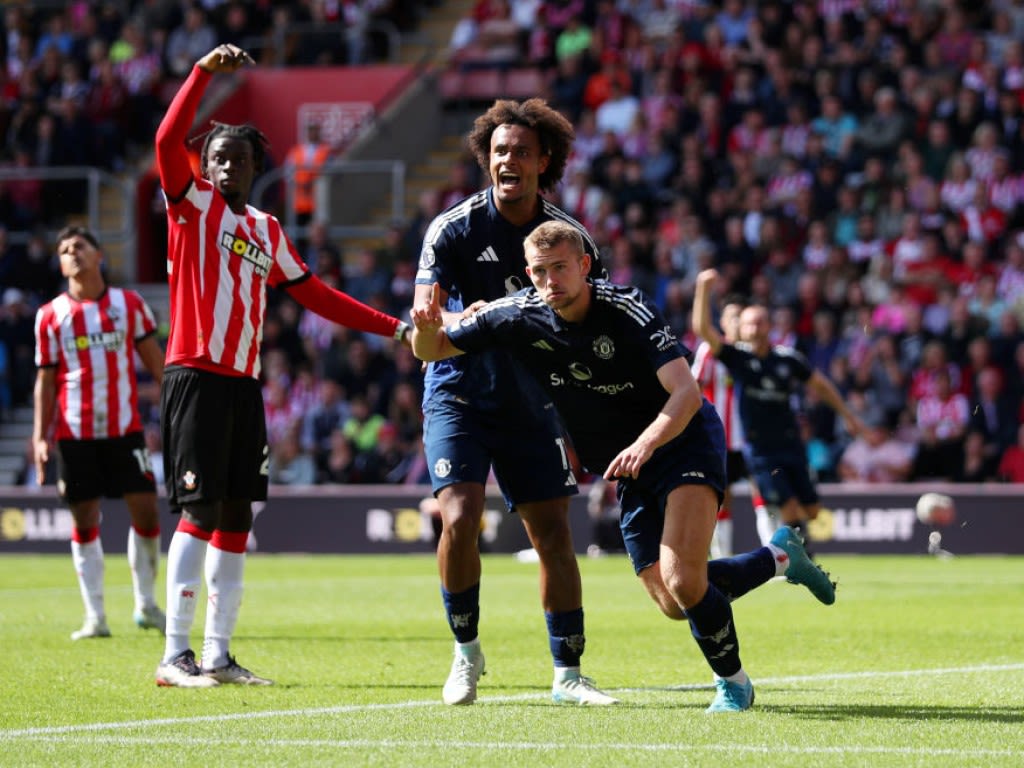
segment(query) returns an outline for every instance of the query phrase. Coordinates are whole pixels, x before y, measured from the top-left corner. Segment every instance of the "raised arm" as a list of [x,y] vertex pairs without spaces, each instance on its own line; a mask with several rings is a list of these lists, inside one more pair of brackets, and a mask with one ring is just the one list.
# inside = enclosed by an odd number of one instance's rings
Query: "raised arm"
[[443,313],[440,306],[441,289],[437,283],[429,286],[417,286],[418,295],[421,288],[430,290],[426,300],[422,301],[419,295],[411,311],[411,318],[413,323],[412,344],[413,353],[418,359],[428,362],[444,359],[463,354],[463,352],[453,345],[444,329],[446,315],[451,318],[458,319],[459,315],[455,313]]
[[213,73],[232,72],[253,61],[245,51],[233,45],[226,44],[217,47],[198,61],[170,104],[158,128],[156,135],[156,158],[162,187],[169,199],[178,200],[183,196],[192,180],[192,172],[185,141],[196,116],[202,96]]
[[636,439],[633,443],[621,451],[605,470],[604,477],[610,481],[618,477],[635,477],[656,449],[682,433],[702,404],[702,395],[687,363],[682,357],[661,366],[657,372],[658,379],[670,395],[655,418]]
[[718,272],[712,268],[701,272],[697,276],[691,322],[694,331],[699,337],[707,342],[713,355],[718,356],[722,346],[722,337],[711,321],[711,293],[715,282],[719,276]]

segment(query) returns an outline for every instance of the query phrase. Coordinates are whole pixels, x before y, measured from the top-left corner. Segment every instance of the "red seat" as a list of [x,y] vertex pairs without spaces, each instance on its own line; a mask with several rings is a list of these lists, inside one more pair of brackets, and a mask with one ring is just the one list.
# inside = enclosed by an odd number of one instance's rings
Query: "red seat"
[[544,96],[547,90],[545,77],[538,67],[522,67],[509,70],[506,74],[504,88],[504,93],[507,97],[515,99],[525,99]]

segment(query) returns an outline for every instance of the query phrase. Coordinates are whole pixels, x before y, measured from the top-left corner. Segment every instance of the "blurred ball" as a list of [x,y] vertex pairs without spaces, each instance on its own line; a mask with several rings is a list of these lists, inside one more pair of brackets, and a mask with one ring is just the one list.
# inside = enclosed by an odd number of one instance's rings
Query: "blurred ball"
[[951,497],[938,493],[930,492],[922,495],[918,500],[916,506],[916,515],[921,523],[936,527],[947,526],[954,522],[956,515],[955,505]]

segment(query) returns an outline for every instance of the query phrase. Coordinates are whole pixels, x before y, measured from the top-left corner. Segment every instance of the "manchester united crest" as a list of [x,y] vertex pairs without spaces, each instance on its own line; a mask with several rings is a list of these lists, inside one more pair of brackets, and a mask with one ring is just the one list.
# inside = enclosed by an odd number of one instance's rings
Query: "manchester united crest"
[[609,360],[614,356],[615,350],[613,341],[608,335],[600,335],[593,341],[593,351],[596,356],[603,360]]

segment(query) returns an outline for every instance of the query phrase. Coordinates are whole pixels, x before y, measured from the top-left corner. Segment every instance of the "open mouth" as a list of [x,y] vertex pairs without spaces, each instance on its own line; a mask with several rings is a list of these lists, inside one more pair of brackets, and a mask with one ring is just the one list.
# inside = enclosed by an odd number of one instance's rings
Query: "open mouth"
[[503,189],[512,189],[518,187],[522,178],[518,175],[510,173],[501,173],[498,177],[499,186]]

